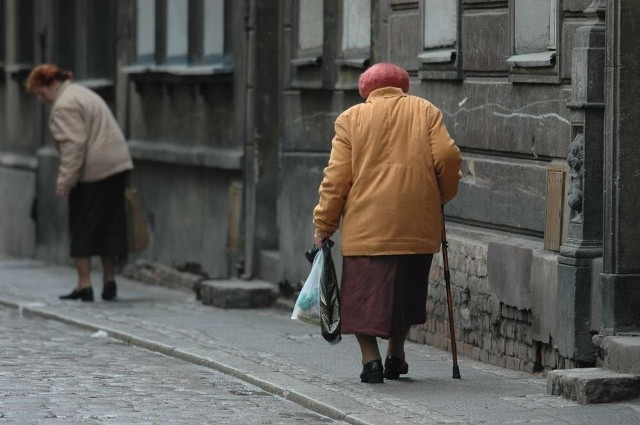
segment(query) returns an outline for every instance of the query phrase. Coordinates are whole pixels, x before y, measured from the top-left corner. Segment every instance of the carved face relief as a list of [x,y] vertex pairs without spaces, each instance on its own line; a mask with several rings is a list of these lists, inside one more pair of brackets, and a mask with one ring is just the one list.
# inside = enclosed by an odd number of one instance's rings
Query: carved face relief
[[569,177],[569,183],[567,200],[572,212],[573,217],[572,221],[581,221],[581,215],[583,207],[583,176],[584,154],[584,137],[582,133],[578,133],[569,146],[569,151],[567,157],[567,162],[570,168]]

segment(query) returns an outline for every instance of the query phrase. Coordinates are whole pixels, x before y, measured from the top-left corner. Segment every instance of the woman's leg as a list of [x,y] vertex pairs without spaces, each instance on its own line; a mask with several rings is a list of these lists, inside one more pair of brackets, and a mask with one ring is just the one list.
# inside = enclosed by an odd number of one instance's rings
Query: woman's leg
[[396,331],[390,336],[387,351],[387,356],[397,357],[403,360],[405,359],[405,354],[404,347],[406,339],[410,330],[410,327],[407,327]]
[[103,276],[103,284],[114,281],[115,275],[115,258],[108,256],[103,256],[101,257]]
[[368,335],[363,335],[355,334],[360,347],[362,356],[362,365],[366,364],[374,360],[380,360],[381,358],[377,342],[376,337]]
[[78,274],[78,285],[77,289],[80,290],[91,287],[91,281],[90,277],[91,271],[91,257],[78,257],[74,259],[75,266]]

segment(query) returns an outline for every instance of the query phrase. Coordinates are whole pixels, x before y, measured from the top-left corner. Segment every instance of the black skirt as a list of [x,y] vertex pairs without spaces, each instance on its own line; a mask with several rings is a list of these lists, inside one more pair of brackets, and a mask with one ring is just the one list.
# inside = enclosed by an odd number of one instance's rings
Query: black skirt
[[127,251],[127,236],[124,194],[126,183],[127,172],[122,172],[96,182],[86,183],[78,183],[71,191],[69,197],[69,224],[71,240],[70,257],[75,258],[97,256],[103,256],[121,259],[126,257]]
[[343,256],[343,265],[341,289],[341,330],[343,334],[358,334],[387,338],[412,325],[425,323],[426,319],[426,303],[429,271],[433,257],[432,253],[412,255],[353,256]]

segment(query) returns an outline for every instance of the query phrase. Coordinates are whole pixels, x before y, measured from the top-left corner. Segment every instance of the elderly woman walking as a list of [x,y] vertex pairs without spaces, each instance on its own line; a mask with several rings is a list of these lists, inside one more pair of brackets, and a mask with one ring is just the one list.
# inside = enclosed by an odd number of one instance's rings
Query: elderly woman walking
[[94,297],[91,285],[91,256],[100,256],[103,270],[103,284],[102,299],[109,301],[116,298],[117,290],[114,275],[115,261],[127,255],[126,222],[124,195],[127,171],[134,169],[127,144],[115,118],[101,97],[89,89],[72,82],[73,74],[52,64],[42,64],[32,70],[26,81],[27,90],[37,95],[40,101],[52,105],[49,126],[55,145],[60,155],[60,162],[56,184],[56,197],[69,197],[69,223],[71,240],[70,255],[74,260],[78,276],[77,284],[71,293],[59,298],[86,301],[93,301]]
[[[381,383],[385,379],[397,379],[408,372],[404,346],[411,325],[425,323],[428,277],[433,255],[440,249],[442,224],[441,206],[456,196],[460,176],[461,155],[446,129],[440,110],[425,99],[408,95],[409,79],[406,70],[389,63],[379,63],[362,73],[359,82],[359,92],[365,102],[349,108],[337,118],[329,162],[319,189],[319,201],[313,212],[314,240],[317,247],[341,226],[341,250],[343,257],[343,271],[341,287],[341,322],[343,334],[355,334],[361,350],[363,368],[360,377],[362,382]],[[377,337],[389,340],[385,362],[383,367]]]

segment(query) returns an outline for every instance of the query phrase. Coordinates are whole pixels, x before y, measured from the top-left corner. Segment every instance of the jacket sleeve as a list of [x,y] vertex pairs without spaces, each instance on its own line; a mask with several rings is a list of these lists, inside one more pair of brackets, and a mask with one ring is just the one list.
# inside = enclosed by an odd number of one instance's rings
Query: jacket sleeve
[[52,113],[50,124],[50,131],[60,154],[60,162],[56,184],[70,188],[74,187],[79,179],[82,167],[84,163],[88,134],[82,113],[78,108],[74,108],[61,107],[55,109]]
[[462,160],[459,148],[455,145],[454,140],[450,137],[443,120],[442,113],[436,108],[432,106],[430,114],[429,136],[435,172],[437,179],[442,204],[449,202],[457,194],[459,181],[462,176],[460,169]]
[[352,184],[352,152],[346,117],[340,115],[335,123],[335,135],[332,141],[332,148],[328,165],[324,170],[324,177],[319,189],[319,201],[313,212],[313,222],[316,236],[328,238],[338,229],[344,205]]

